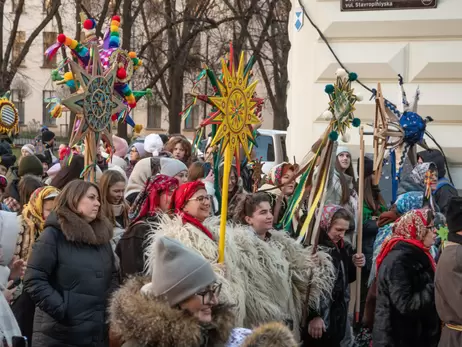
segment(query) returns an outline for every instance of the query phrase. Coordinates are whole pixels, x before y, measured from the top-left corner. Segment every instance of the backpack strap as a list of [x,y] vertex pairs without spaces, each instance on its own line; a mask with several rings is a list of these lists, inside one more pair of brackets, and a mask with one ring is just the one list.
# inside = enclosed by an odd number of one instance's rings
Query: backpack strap
[[437,186],[434,192],[432,193],[434,194],[441,188],[447,185],[448,185],[455,189],[454,185],[452,184],[451,183],[448,179],[444,177],[438,180]]

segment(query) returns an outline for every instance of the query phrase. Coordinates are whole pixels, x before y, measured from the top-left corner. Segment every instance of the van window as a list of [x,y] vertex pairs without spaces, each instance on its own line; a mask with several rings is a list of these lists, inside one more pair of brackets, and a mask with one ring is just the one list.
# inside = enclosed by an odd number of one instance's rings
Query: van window
[[257,146],[253,148],[255,148],[255,154],[257,159],[262,158],[262,161],[267,162],[274,162],[275,160],[275,151],[274,147],[273,138],[270,136],[261,135],[256,138],[256,140]]

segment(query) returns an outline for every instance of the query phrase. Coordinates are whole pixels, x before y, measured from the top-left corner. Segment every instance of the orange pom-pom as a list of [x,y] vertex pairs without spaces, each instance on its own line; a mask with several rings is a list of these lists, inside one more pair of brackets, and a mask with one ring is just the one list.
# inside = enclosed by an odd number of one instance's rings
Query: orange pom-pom
[[130,58],[136,58],[137,57],[137,53],[132,51],[133,52],[129,52],[128,54]]
[[66,37],[64,45],[65,44],[67,46],[68,46],[72,45],[73,39],[69,37]]

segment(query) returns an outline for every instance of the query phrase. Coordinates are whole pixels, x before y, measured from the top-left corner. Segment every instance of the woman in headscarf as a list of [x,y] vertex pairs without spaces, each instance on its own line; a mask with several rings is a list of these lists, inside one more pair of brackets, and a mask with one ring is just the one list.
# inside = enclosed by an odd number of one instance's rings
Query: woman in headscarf
[[365,264],[365,258],[363,254],[355,254],[351,245],[345,238],[345,234],[350,227],[353,217],[347,210],[342,207],[337,205],[330,204],[323,207],[319,228],[319,246],[325,247],[324,249],[330,254],[337,274],[334,287],[330,297],[322,302],[319,310],[310,312],[308,320],[309,322],[304,346],[309,346],[338,347],[346,335],[350,328],[347,323],[349,300],[349,284],[356,280],[356,267],[363,267]]
[[167,176],[177,178],[181,185],[187,181],[188,170],[185,164],[177,159],[161,157],[151,157],[149,158],[144,158],[138,162],[129,178],[125,194],[125,197],[129,204],[132,204],[135,200],[138,194],[143,190],[148,179],[152,176],[154,176],[160,173]]
[[230,347],[297,347],[298,344],[286,327],[279,323],[265,325],[253,331],[246,329],[232,329],[236,326],[232,308],[227,304],[220,303],[220,294],[222,286],[209,263],[198,253],[175,240],[167,237],[161,237],[152,245],[155,258],[152,267],[152,277],[148,279],[139,277],[130,279],[114,296],[111,302],[110,313],[111,330],[114,337],[124,342],[123,347],[145,347],[152,346],[175,347],[219,347],[223,346]]
[[[267,179],[267,183],[262,186],[259,190],[265,191],[269,195],[271,199],[272,213],[274,217],[274,226],[278,227],[282,218],[286,212],[288,202],[294,191],[295,187],[295,181],[293,178],[295,174],[296,168],[294,165],[284,162],[272,168],[269,173]],[[289,229],[289,235],[292,237],[296,237],[295,231],[296,231],[292,222]],[[281,185],[285,185],[280,188],[276,188]]]
[[[28,203],[24,207],[22,213],[18,218],[18,222],[20,226],[20,230],[15,251],[15,256],[22,259],[27,262],[32,251],[32,246],[44,230],[45,222],[54,207],[54,199],[58,196],[60,191],[54,187],[48,186],[37,188],[32,194]],[[23,335],[27,337],[30,342],[32,338],[33,324],[35,305],[27,292],[22,292],[22,286],[18,288],[15,294],[17,297],[14,302],[13,306],[13,310]]]
[[101,202],[104,215],[114,224],[114,231],[111,243],[114,250],[115,250],[116,246],[122,235],[127,228],[129,223],[128,214],[129,207],[124,198],[124,194],[126,185],[126,180],[122,173],[115,170],[107,170],[101,177],[99,184],[101,192]]
[[140,160],[145,158],[148,157],[148,156],[144,148],[144,144],[142,143],[134,143],[131,147],[129,153],[129,164],[126,170],[126,174],[129,178],[135,166]]
[[429,250],[435,241],[436,231],[434,224],[434,214],[429,208],[409,211],[394,224],[392,236],[383,245],[377,260],[377,285],[378,291],[374,326],[373,331],[373,347],[380,347],[391,346],[402,347],[413,346],[434,347],[438,345],[441,327],[435,304],[434,278],[436,264]]
[[120,271],[123,278],[143,272],[145,264],[144,254],[147,243],[147,234],[152,230],[154,222],[158,220],[160,214],[169,212],[172,208],[174,191],[179,187],[179,183],[177,179],[165,175],[159,174],[148,179],[143,190],[136,198],[129,211],[130,224],[128,228],[122,236],[116,247],[116,253],[120,261]]

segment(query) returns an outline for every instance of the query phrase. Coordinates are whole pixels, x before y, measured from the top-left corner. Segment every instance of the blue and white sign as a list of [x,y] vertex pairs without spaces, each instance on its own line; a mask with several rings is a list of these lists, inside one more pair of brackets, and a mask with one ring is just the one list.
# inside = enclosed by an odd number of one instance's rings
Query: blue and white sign
[[303,26],[304,14],[303,9],[300,7],[295,9],[295,23],[294,21],[295,29],[298,31],[300,31]]

